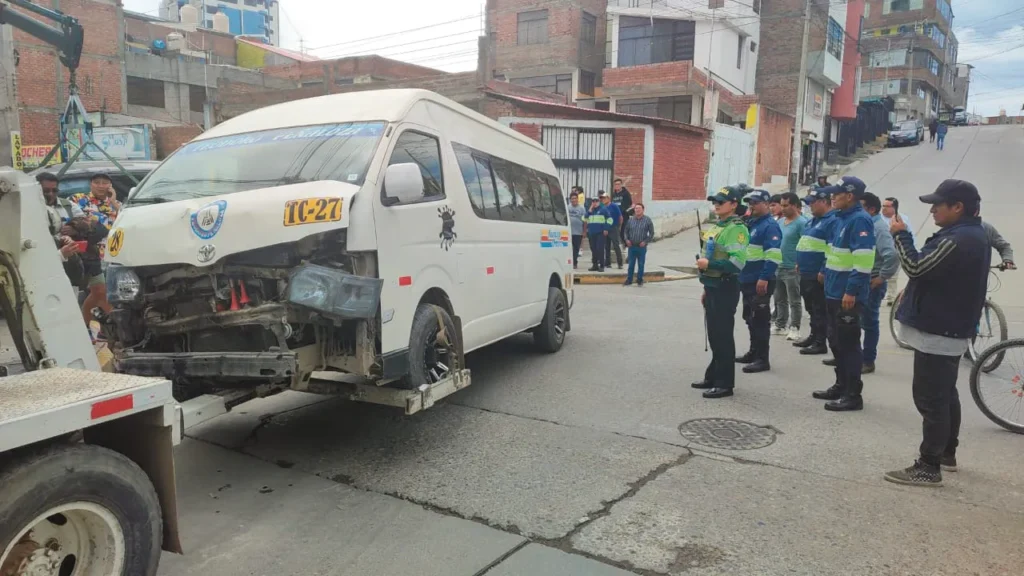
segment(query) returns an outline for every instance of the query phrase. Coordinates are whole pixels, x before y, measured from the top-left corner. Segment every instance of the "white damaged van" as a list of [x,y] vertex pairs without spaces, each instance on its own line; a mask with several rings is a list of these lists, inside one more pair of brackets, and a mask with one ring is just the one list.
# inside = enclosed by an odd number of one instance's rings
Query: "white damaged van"
[[420,390],[465,372],[464,353],[528,330],[545,352],[559,351],[570,328],[569,310],[573,299],[573,260],[566,204],[552,160],[538,143],[439,95],[421,90],[384,90],[318,97],[259,109],[219,125],[176,151],[135,189],[108,236],[107,290],[114,310],[103,322],[121,372],[172,379],[180,400],[226,388],[260,388],[261,394],[290,389],[318,391],[310,382],[313,372],[342,372],[364,377],[373,386]]

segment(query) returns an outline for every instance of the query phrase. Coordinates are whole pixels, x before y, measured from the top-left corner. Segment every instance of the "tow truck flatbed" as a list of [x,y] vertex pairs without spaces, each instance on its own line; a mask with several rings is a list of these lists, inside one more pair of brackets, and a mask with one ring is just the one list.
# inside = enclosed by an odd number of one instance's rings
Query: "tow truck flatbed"
[[165,421],[169,424],[174,423],[174,403],[170,382],[162,379],[96,372],[66,368],[53,368],[25,373],[0,379],[0,452],[54,438],[135,413],[160,408],[165,411]]

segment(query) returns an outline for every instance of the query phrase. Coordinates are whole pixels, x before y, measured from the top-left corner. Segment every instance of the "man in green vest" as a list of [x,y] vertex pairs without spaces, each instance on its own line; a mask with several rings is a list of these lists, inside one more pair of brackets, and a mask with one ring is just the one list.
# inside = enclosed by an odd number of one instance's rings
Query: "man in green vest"
[[742,198],[753,190],[743,184],[724,188],[717,193],[708,197],[718,218],[717,223],[705,231],[702,239],[705,244],[704,254],[697,261],[697,266],[700,271],[700,280],[704,287],[702,300],[705,310],[708,340],[712,351],[712,358],[703,380],[692,383],[693,388],[705,390],[703,397],[710,399],[732,396],[735,383],[735,348],[734,331],[735,315],[740,295],[739,274],[746,262],[746,251],[749,240],[749,231],[740,218],[743,210],[741,204]]

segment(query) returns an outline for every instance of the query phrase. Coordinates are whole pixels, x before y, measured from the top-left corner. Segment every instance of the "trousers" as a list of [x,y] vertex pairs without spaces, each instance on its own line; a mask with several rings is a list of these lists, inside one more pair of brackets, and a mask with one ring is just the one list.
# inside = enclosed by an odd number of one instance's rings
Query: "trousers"
[[578,264],[579,256],[581,249],[583,237],[582,235],[572,235],[573,259],[573,264],[575,268]]
[[775,326],[779,328],[786,328],[791,327],[799,330],[801,322],[801,316],[802,308],[800,300],[800,278],[795,269],[780,269],[777,274],[777,283],[774,291],[775,309]]
[[641,285],[644,281],[644,273],[647,250],[647,247],[631,246],[627,248],[627,254],[628,266],[626,284],[632,283],[634,274],[635,267],[637,272],[636,279]]
[[954,456],[959,443],[958,439],[961,422],[961,407],[956,386],[959,372],[960,356],[942,356],[915,351],[912,391],[915,404],[923,419],[923,440],[920,448],[921,460],[928,464],[938,466],[943,455]]
[[937,148],[938,150],[942,150],[944,149],[944,145],[945,135],[940,133],[937,137]]
[[776,279],[770,279],[767,288],[765,295],[759,295],[756,290],[756,283],[744,283],[740,286],[743,302],[743,317],[747,324],[750,336],[750,349],[754,354],[755,358],[768,361],[769,356],[771,321],[770,301],[775,289]]
[[860,321],[863,310],[863,304],[859,302],[850,311],[843,311],[840,300],[828,299],[826,303],[828,336],[828,342],[836,362],[835,372],[837,383],[843,396],[857,397],[861,395],[863,387],[861,375],[863,364],[863,351],[861,345],[861,328]]
[[736,350],[734,332],[736,310],[740,297],[740,286],[735,276],[722,277],[719,285],[711,287],[705,285],[705,310],[709,345],[712,353],[712,358],[705,372],[705,381],[713,383],[716,387],[731,389],[735,387],[735,362]]
[[883,282],[879,287],[870,290],[868,301],[863,309],[861,321],[863,333],[863,362],[868,363],[874,363],[877,357],[877,348],[880,337],[880,310],[887,292],[887,283]]
[[603,269],[604,264],[605,237],[602,232],[588,235],[590,248],[592,257],[592,268],[599,269]]
[[608,235],[605,239],[604,256],[604,266],[611,267],[611,252],[613,247],[616,255],[617,266],[621,268],[623,264],[623,257],[621,243],[620,230],[618,226],[611,226],[608,231]]
[[818,281],[816,276],[807,276],[800,277],[800,293],[803,298],[805,307],[808,313],[812,341],[817,344],[826,342],[827,336],[826,304],[824,286]]

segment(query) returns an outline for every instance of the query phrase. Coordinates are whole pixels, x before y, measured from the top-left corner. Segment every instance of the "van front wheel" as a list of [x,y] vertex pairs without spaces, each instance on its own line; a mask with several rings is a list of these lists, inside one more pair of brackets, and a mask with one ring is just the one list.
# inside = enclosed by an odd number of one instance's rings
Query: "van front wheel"
[[430,304],[421,304],[417,308],[413,321],[409,347],[409,374],[397,384],[404,389],[416,389],[423,385],[432,385],[450,376],[463,368],[460,363],[460,338],[452,318],[444,308]]
[[569,311],[565,294],[562,290],[556,287],[549,287],[547,306],[544,317],[540,325],[535,328],[533,333],[536,346],[543,352],[554,353],[559,351],[564,342],[569,323]]

